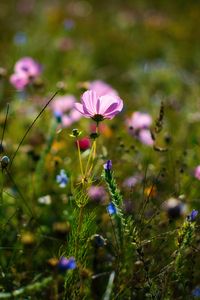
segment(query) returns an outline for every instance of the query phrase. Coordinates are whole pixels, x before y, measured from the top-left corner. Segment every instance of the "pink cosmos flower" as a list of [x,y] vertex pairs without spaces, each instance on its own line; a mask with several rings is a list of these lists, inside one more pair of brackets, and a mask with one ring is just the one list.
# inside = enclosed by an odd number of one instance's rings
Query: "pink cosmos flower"
[[68,113],[67,115],[66,113],[62,115],[62,125],[63,127],[67,127],[71,126],[74,122],[76,122],[82,117],[80,113],[74,108],[72,108]]
[[60,96],[55,98],[51,105],[51,107],[53,111],[55,116],[57,116],[61,119],[61,123],[63,127],[67,127],[71,126],[74,122],[78,121],[81,117],[81,115],[74,107],[74,106],[76,99],[73,95],[63,95],[65,96]]
[[132,114],[131,118],[127,119],[126,124],[128,125],[129,129],[129,133],[133,136],[139,140],[144,144],[151,146],[153,145],[154,141],[153,141],[149,127],[150,127],[152,123],[152,119],[150,115],[149,114],[136,111]]
[[100,80],[94,80],[96,81],[91,81],[89,84],[89,89],[95,91],[98,96],[99,97],[100,97],[107,94],[111,95],[117,97],[115,96],[119,96],[118,95],[117,91],[112,88],[111,86],[104,82]]
[[75,103],[75,108],[83,115],[87,118],[91,118],[93,119],[97,122],[103,121],[105,119],[111,119],[122,110],[123,106],[123,101],[117,96],[115,96],[107,94],[99,97],[95,91],[89,90],[82,94],[82,104],[78,103]]
[[137,111],[133,113],[131,118],[127,120],[129,121],[127,122],[129,126],[133,127],[134,130],[142,129],[150,127],[152,123],[152,119],[150,115],[146,113],[142,113],[142,112]]
[[69,115],[70,117],[73,121],[74,122],[78,121],[82,116],[75,108],[74,106]]
[[15,73],[10,76],[10,82],[16,89],[20,91],[20,90],[24,90],[25,86],[29,83],[29,81],[26,75],[22,73]]
[[41,73],[41,67],[35,60],[30,57],[24,57],[17,61],[14,68],[15,73],[23,73],[27,75],[29,77],[34,78],[40,75]]
[[149,129],[143,129],[141,130],[140,131],[138,137],[141,142],[146,145],[152,146],[154,143],[154,141],[153,141],[151,133]]
[[195,168],[194,173],[194,177],[199,180],[200,180],[200,165],[199,165]]
[[22,90],[37,77],[41,74],[41,66],[34,60],[30,57],[24,57],[17,61],[14,67],[14,71],[15,71],[10,77],[10,83],[18,90]]
[[66,95],[62,96],[59,96],[55,98],[51,105],[51,107],[54,112],[60,113],[62,114],[70,110],[74,107],[74,102],[75,104],[76,98],[72,95]]

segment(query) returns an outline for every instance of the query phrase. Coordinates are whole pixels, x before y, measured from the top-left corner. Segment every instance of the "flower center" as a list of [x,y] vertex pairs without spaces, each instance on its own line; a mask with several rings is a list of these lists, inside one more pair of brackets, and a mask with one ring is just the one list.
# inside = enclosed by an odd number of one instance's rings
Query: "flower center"
[[104,120],[104,116],[99,114],[97,114],[92,117],[92,118],[94,121],[98,123]]

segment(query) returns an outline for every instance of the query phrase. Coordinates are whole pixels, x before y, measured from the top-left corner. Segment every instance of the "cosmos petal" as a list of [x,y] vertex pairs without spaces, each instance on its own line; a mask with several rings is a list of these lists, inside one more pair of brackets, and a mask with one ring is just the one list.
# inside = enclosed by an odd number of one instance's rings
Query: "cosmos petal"
[[113,97],[109,95],[105,95],[100,97],[99,98],[99,109],[98,113],[102,115],[103,115],[106,110],[115,102],[115,103],[117,102],[115,97]]
[[108,114],[112,113],[112,112],[116,111],[117,108],[118,110],[118,103],[112,103],[109,107],[104,113],[105,115]]
[[83,105],[79,103],[75,103],[74,106],[75,109],[83,115],[87,117],[88,117],[92,116],[88,113],[89,112],[85,110]]
[[84,93],[82,96],[82,103],[90,114],[94,115],[97,114],[97,102],[98,100],[96,92],[91,90],[89,90],[85,92]]

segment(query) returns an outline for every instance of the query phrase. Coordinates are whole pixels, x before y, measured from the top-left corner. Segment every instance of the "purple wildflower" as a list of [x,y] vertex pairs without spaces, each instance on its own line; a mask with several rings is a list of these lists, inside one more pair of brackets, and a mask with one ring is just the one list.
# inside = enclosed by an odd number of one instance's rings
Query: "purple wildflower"
[[76,268],[76,262],[74,257],[70,257],[68,260],[66,257],[61,257],[58,263],[58,265],[57,265],[59,270],[63,272],[71,269],[72,270]]
[[198,286],[194,289],[193,289],[192,293],[193,297],[200,297],[200,287]]
[[109,160],[104,164],[104,167],[105,171],[110,171],[112,168],[112,162],[113,161]]
[[88,195],[91,200],[94,201],[103,203],[105,201],[106,197],[106,192],[103,186],[96,186],[92,185],[89,189],[88,191]]
[[187,220],[190,222],[194,222],[198,214],[198,211],[194,209],[193,209],[191,213],[187,216]]

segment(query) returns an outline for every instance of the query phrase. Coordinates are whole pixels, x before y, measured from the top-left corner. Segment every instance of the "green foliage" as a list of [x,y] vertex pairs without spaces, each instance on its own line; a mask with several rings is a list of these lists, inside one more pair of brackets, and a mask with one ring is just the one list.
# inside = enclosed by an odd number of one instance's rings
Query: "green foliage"
[[186,251],[190,251],[189,250],[193,242],[194,236],[195,226],[195,222],[191,223],[192,222],[185,221],[182,227],[178,232],[177,245],[177,249],[175,261],[175,277],[183,286],[185,285],[185,281],[186,279],[183,273],[184,270],[186,257],[185,256]]
[[113,172],[109,170],[104,170],[102,176],[106,182],[108,187],[110,196],[113,203],[116,209],[116,214],[114,214],[114,218],[117,224],[117,228],[118,236],[119,241],[121,250],[123,250],[123,237],[125,224],[125,220],[123,216],[122,207],[123,202],[122,197],[118,188],[117,187],[116,182],[113,176]]

